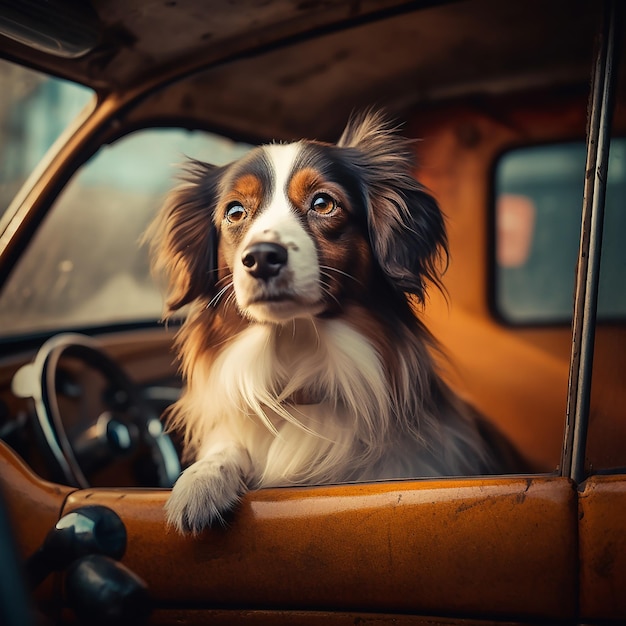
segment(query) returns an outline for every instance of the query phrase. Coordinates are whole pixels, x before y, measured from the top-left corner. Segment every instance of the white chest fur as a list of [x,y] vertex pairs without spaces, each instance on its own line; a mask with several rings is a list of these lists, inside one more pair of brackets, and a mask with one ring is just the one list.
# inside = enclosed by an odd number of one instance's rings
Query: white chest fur
[[[211,364],[199,364],[192,374],[186,399],[196,407],[189,407],[189,415],[201,416],[193,429],[200,437],[199,458],[205,455],[222,439],[232,439],[250,452],[254,476],[252,482],[262,486],[303,482],[324,482],[350,479],[359,473],[359,466],[373,464],[372,455],[380,455],[393,411],[383,365],[373,346],[364,336],[344,321],[301,319],[285,325],[256,324],[249,327],[228,343]],[[296,404],[290,399],[303,396],[317,400],[311,404]]]

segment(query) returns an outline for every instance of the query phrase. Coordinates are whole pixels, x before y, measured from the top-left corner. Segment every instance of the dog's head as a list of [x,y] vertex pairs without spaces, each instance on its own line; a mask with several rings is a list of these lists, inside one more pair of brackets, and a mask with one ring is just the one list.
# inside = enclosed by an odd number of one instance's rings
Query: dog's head
[[426,281],[438,283],[439,263],[448,256],[443,218],[435,201],[412,176],[413,162],[410,142],[396,135],[380,114],[369,113],[350,121],[337,145],[306,141],[257,147],[239,161],[220,168],[196,161],[190,162],[184,185],[173,191],[153,229],[154,267],[166,274],[169,284],[168,308],[171,312],[197,299],[212,305],[235,303],[240,314],[255,321],[282,322],[293,318],[336,313],[346,301],[364,299],[374,283],[388,294],[412,293],[423,301]]

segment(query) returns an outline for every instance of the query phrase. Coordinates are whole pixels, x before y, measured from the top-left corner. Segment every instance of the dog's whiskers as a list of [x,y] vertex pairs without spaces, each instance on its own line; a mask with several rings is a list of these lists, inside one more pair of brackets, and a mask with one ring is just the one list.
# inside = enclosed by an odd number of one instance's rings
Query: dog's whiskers
[[[209,302],[206,307],[207,309],[213,307],[211,306],[216,306],[220,299],[233,285],[232,279],[230,282],[217,292],[213,298]],[[232,294],[229,294],[229,298],[230,296]]]
[[323,281],[320,281],[321,287],[322,287],[322,291],[336,302],[339,307],[342,308],[341,302],[338,299],[331,291],[330,289],[330,285],[329,285]]
[[234,289],[228,296],[224,302],[224,307],[227,308],[230,306],[235,306],[236,300],[236,295]]
[[[216,286],[223,282],[223,281],[230,280],[234,277],[233,276],[232,272],[229,272],[221,278],[216,281]],[[220,270],[216,270],[214,271],[218,271]]]
[[[229,268],[226,266],[222,266],[224,267],[219,267],[208,269],[206,270],[206,274],[209,275],[215,274],[217,273],[225,270],[225,271],[229,272]],[[231,273],[227,273],[225,276],[218,280],[216,284],[228,278],[233,275]]]
[[[333,271],[344,276],[353,280],[359,284],[364,284],[354,276],[344,271],[334,267],[325,265],[320,265],[320,270],[328,270]],[[326,272],[321,272],[325,275],[330,278],[330,275]]]

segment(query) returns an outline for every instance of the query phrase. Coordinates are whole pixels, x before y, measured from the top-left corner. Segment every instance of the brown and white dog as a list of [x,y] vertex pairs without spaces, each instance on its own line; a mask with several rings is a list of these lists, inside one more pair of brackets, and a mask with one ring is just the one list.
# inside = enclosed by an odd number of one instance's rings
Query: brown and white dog
[[396,135],[379,113],[369,113],[351,120],[336,146],[310,141],[260,146],[238,161],[222,168],[191,161],[183,185],[174,191],[151,229],[154,269],[167,277],[169,313],[190,304],[189,314],[176,339],[187,389],[170,414],[170,425],[183,428],[187,458],[195,461],[181,474],[166,505],[168,521],[182,532],[196,532],[222,519],[245,491],[261,487],[447,475],[474,475],[515,471],[508,448],[439,377],[431,353],[434,341],[414,313],[413,301],[424,302],[426,283],[438,283],[439,267],[448,257],[443,217],[435,201],[413,177],[411,142]]

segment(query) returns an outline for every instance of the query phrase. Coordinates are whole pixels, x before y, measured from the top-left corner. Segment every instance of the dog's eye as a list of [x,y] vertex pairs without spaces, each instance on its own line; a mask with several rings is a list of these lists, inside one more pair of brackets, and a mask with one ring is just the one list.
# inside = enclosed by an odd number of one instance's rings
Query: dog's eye
[[317,193],[314,197],[311,203],[311,209],[320,214],[325,215],[331,214],[337,207],[337,202],[329,195],[325,193]]
[[247,212],[241,204],[237,202],[233,202],[228,205],[226,211],[225,216],[228,221],[232,223],[240,222],[247,216]]

